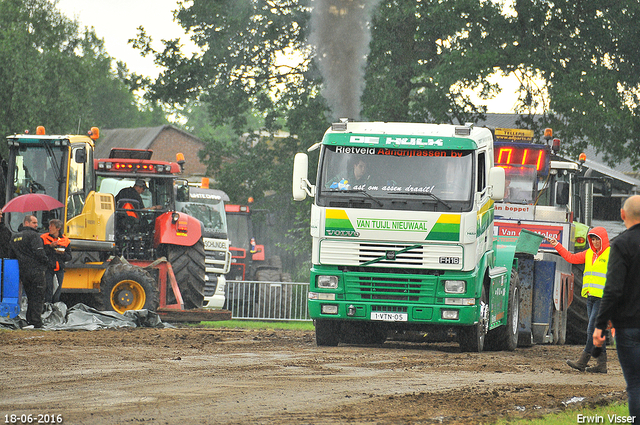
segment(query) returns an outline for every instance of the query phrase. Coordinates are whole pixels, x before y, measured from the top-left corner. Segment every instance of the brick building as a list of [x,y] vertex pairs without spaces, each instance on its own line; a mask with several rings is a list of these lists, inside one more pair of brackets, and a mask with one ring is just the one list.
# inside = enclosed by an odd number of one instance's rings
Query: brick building
[[96,143],[95,158],[107,158],[112,148],[117,147],[141,149],[152,149],[154,158],[159,160],[176,162],[176,153],[182,153],[185,158],[184,176],[205,176],[207,166],[199,161],[198,152],[204,148],[204,142],[191,134],[170,125],[164,125],[156,127],[144,127],[128,129],[109,129],[101,130],[100,137]]

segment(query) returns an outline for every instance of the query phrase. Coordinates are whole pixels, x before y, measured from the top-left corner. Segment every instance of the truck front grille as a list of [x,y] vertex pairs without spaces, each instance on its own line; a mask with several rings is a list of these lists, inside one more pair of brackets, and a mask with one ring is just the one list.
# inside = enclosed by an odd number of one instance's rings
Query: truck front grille
[[216,275],[211,275],[207,274],[207,278],[205,282],[204,292],[204,296],[206,297],[210,297],[214,295],[216,291],[218,280]]
[[384,312],[403,313],[407,313],[409,309],[405,306],[385,305],[371,305],[371,310],[375,312]]
[[[215,251],[205,250],[205,265],[207,274],[224,274],[225,270],[225,262],[224,251]],[[220,255],[219,252],[222,252],[222,260],[219,259]]]
[[427,275],[418,277],[414,276],[410,278],[398,275],[370,274],[363,274],[351,273],[346,275],[346,282],[347,298],[350,300],[378,300],[391,301],[424,302],[428,299],[432,299],[435,294],[436,277]]
[[[423,268],[443,270],[462,270],[462,262],[463,249],[460,245],[440,244],[400,244],[367,242],[325,239],[320,241],[320,263],[328,265],[358,266],[373,260],[379,260],[366,265],[370,267],[406,268]],[[387,259],[389,254],[393,252],[392,259]],[[457,259],[457,263],[450,260]],[[408,250],[398,254],[404,249]],[[448,262],[442,262],[445,258]]]

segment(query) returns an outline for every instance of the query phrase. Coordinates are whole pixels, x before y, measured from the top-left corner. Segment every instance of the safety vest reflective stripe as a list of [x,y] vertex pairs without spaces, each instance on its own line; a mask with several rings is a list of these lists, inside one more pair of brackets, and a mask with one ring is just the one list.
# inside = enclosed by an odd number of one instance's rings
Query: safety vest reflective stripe
[[583,297],[592,296],[600,298],[602,297],[604,288],[606,281],[606,274],[610,249],[608,246],[598,257],[594,264],[593,260],[595,253],[590,250],[585,257],[585,267],[583,275],[583,281],[581,294]]
[[[132,211],[127,211],[127,215],[134,218],[138,218],[138,214],[136,212]],[[130,203],[125,203],[123,206],[123,208],[129,210],[133,210],[134,208],[132,204]]]

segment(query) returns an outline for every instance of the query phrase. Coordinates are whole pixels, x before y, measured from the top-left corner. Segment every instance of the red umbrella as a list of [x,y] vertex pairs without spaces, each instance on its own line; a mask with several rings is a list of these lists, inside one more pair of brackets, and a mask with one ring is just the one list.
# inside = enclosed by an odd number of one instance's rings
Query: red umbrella
[[47,211],[58,208],[64,207],[64,204],[63,204],[54,198],[48,195],[39,193],[28,193],[30,194],[21,195],[10,200],[2,209],[2,213],[13,212],[18,212],[20,213],[36,211]]

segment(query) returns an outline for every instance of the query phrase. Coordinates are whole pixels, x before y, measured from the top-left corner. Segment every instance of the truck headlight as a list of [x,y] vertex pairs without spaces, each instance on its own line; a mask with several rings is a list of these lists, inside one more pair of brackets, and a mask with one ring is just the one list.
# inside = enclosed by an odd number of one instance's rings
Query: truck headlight
[[328,300],[335,301],[336,297],[336,293],[325,293],[309,292],[308,295],[308,299],[311,300]]
[[445,293],[458,294],[462,294],[466,292],[466,281],[458,280],[447,280],[445,281],[444,282],[444,289]]
[[337,305],[329,304],[323,304],[321,307],[321,313],[324,314],[338,314],[338,307]]
[[316,277],[316,283],[318,288],[333,289],[337,288],[338,284],[338,277],[336,276],[329,276],[321,275]]
[[467,306],[471,306],[475,305],[475,298],[445,298],[444,301],[445,305],[454,305]]
[[459,314],[458,310],[447,310],[443,309],[442,311],[441,309],[441,316],[443,320],[458,320],[459,316]]

